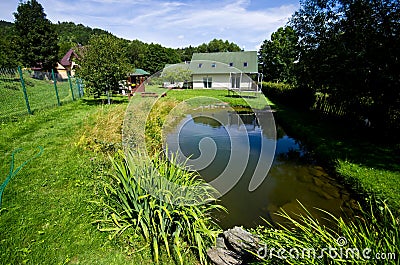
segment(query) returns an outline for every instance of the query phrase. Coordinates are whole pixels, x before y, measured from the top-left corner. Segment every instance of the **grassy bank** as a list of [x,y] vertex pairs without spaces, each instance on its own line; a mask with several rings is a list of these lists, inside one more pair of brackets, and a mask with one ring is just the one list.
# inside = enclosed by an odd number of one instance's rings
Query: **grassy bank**
[[322,163],[326,164],[333,172],[342,177],[346,182],[363,196],[367,194],[373,194],[383,200],[387,200],[390,205],[400,209],[400,142],[394,140],[388,141],[380,136],[379,131],[363,127],[361,121],[345,122],[338,119],[330,118],[313,112],[296,109],[277,103],[272,107],[276,110],[275,116],[278,122],[284,127],[288,134],[302,141]]
[[[126,243],[124,237],[110,241],[107,233],[100,232],[92,222],[103,217],[103,209],[90,202],[102,198],[103,188],[102,183],[111,172],[111,165],[107,155],[120,145],[122,122],[127,104],[127,99],[115,97],[114,102],[121,102],[110,106],[98,105],[99,101],[89,100],[82,100],[56,108],[36,111],[34,116],[24,116],[13,122],[2,122],[0,129],[0,147],[1,153],[0,162],[1,182],[3,182],[9,171],[11,152],[17,148],[24,148],[15,157],[15,169],[38,151],[37,147],[42,146],[44,150],[43,154],[26,165],[9,183],[4,192],[2,206],[0,213],[0,259],[2,264],[152,264],[153,254],[145,241],[139,237],[132,242]],[[161,255],[160,262],[168,264],[173,263],[172,259]],[[193,257],[191,263],[196,263]]]

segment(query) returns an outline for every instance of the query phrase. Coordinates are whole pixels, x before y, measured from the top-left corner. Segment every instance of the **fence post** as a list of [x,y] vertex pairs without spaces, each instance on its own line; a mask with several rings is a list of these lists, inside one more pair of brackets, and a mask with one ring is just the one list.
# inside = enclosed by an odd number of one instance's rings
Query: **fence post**
[[58,91],[57,86],[57,81],[55,77],[54,71],[52,68],[52,76],[55,90],[57,101],[59,107],[61,105],[60,102]]
[[28,113],[29,114],[31,115],[32,114],[29,103],[28,96],[27,94],[25,85],[23,77],[22,71],[20,66],[18,66],[18,70],[20,77],[21,84],[24,96],[27,109]]
[[80,98],[83,97],[83,90],[82,90],[79,78],[76,78],[76,85],[78,89],[79,96]]
[[75,99],[73,90],[70,74],[68,70],[67,73],[67,74],[70,88],[72,96],[72,100],[74,101]]

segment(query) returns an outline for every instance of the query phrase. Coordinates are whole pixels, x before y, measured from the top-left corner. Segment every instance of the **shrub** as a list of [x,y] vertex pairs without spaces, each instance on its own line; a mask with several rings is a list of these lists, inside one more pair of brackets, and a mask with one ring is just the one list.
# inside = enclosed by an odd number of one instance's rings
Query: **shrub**
[[262,91],[267,98],[273,99],[284,104],[305,108],[310,108],[315,101],[315,97],[313,92],[310,88],[306,87],[299,87],[288,84],[282,83],[267,82],[263,82]]
[[[125,157],[123,162],[112,161],[115,171],[111,181],[104,186],[109,196],[106,202],[107,208],[111,210],[107,218],[98,222],[102,231],[114,231],[113,236],[129,231],[135,236],[140,235],[148,241],[152,249],[155,262],[159,262],[160,248],[165,249],[168,256],[173,255],[180,264],[184,264],[183,253],[193,248],[201,263],[207,264],[206,249],[213,244],[221,230],[211,218],[211,213],[216,210],[225,210],[222,206],[217,205],[213,195],[216,191],[202,179],[197,176],[195,172],[190,172],[186,170],[184,165],[178,165],[173,155],[168,161],[161,153],[152,160],[146,158],[141,154],[130,153]],[[106,227],[108,223],[113,225],[110,227]]]

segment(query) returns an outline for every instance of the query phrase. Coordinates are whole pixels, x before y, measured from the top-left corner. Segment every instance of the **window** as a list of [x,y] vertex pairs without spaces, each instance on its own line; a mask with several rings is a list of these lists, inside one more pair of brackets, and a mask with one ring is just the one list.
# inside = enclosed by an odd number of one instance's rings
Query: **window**
[[199,63],[198,66],[198,68],[202,68],[202,63]]
[[212,77],[203,77],[203,87],[206,88],[211,88],[212,86]]
[[232,62],[230,62],[229,65],[229,67],[233,67],[234,63]]
[[244,67],[248,67],[248,62],[244,62],[243,65]]
[[212,68],[216,68],[216,63],[213,63],[211,64]]

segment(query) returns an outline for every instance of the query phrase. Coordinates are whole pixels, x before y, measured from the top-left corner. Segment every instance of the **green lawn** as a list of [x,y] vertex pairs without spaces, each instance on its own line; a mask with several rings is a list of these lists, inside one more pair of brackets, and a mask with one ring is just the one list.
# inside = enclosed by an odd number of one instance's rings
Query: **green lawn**
[[[11,152],[17,148],[24,148],[16,157],[15,166],[18,166],[38,151],[37,146],[43,146],[44,153],[24,167],[10,182],[4,191],[2,207],[0,211],[0,264],[148,264],[152,263],[152,255],[143,240],[139,238],[133,242],[126,244],[123,237],[118,240],[109,241],[108,233],[100,232],[92,222],[102,217],[101,209],[91,202],[100,198],[103,191],[100,183],[109,173],[109,160],[107,155],[86,144],[92,136],[106,139],[120,136],[114,128],[107,128],[111,124],[121,124],[127,104],[126,98],[117,98],[113,102],[121,102],[110,106],[98,105],[96,101],[88,99],[70,103],[63,106],[35,112],[32,116],[24,116],[13,122],[2,122],[0,129],[0,146],[1,154],[0,161],[1,183],[6,177],[9,170]],[[162,263],[172,263],[170,259],[162,257]],[[114,135],[104,134],[104,131],[114,131]],[[86,134],[86,140],[81,137]],[[119,118],[113,119],[118,114]]]
[[220,100],[220,101],[229,103],[233,107],[251,107],[255,109],[263,109],[267,104],[272,102],[267,102],[265,97],[259,93],[247,92],[243,92],[240,94],[228,94],[228,91],[225,89],[214,90],[206,89],[176,89],[170,90],[161,88],[154,86],[146,86],[146,91],[154,91],[158,93],[166,92],[168,96],[164,99],[174,99],[180,101],[189,100],[187,99],[196,98],[197,103],[201,100],[200,97],[205,97],[214,98]]

